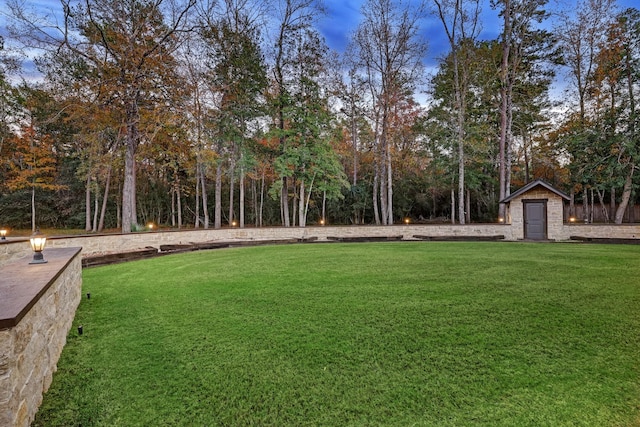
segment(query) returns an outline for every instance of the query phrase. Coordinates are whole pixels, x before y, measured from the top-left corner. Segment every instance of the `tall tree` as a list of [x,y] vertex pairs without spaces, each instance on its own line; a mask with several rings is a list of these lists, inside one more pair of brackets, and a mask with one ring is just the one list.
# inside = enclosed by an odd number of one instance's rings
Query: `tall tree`
[[[251,156],[248,144],[251,129],[257,129],[256,120],[264,115],[263,94],[267,84],[266,69],[259,44],[260,36],[258,25],[248,14],[246,0],[225,0],[222,16],[204,31],[204,39],[209,42],[209,55],[212,65],[208,74],[213,92],[217,95],[217,138],[228,145],[229,160],[231,164],[229,180],[230,184],[229,222],[235,221],[234,204],[235,193],[234,188],[236,164],[239,170],[239,226],[244,227],[245,220],[244,209],[245,187],[244,183]],[[216,219],[220,215],[216,209]]]
[[[500,95],[501,99],[500,110],[499,165],[499,200],[503,199],[510,194],[511,158],[512,149],[514,96],[514,88],[518,81],[535,71],[535,61],[545,60],[545,52],[549,52],[550,34],[545,31],[536,29],[534,25],[542,22],[549,15],[543,10],[548,0],[497,0],[497,4],[501,9],[503,20],[503,30],[501,38],[502,50],[502,58],[500,66]],[[505,207],[502,203],[499,208],[499,216],[504,219]]]
[[456,126],[456,136],[458,163],[458,205],[457,212],[458,220],[461,224],[465,224],[465,140],[466,136],[465,121],[467,98],[469,82],[469,64],[473,59],[464,54],[473,50],[465,47],[474,45],[479,33],[480,0],[433,0],[436,15],[443,25],[451,50],[453,73],[453,91],[457,121]]
[[394,103],[412,93],[421,78],[422,69],[421,64],[426,51],[426,41],[420,37],[419,25],[424,15],[423,6],[413,7],[408,3],[385,0],[369,0],[362,5],[363,20],[356,31],[353,42],[355,46],[358,67],[365,77],[372,106],[376,143],[376,169],[373,199],[376,222],[391,226],[394,222],[393,207],[393,179],[391,131],[391,112]]
[[26,44],[54,52],[63,47],[84,60],[87,65],[93,68],[103,83],[102,90],[109,93],[112,100],[122,109],[125,151],[124,182],[122,192],[122,232],[127,233],[137,226],[136,197],[136,150],[141,141],[140,128],[141,111],[158,93],[171,87],[166,78],[176,68],[172,56],[178,44],[180,32],[187,31],[187,17],[196,0],[186,0],[186,3],[145,0],[135,0],[123,2],[115,2],[107,0],[88,0],[72,5],[69,0],[62,0],[64,16],[62,26],[54,25],[43,27],[41,21],[27,14],[22,3],[12,0],[9,4],[14,17],[21,24],[20,37]]
[[[312,193],[317,188],[323,190],[329,199],[342,196],[340,189],[347,184],[338,158],[330,144],[331,132],[331,119],[327,99],[327,92],[322,83],[326,74],[327,50],[324,41],[316,31],[310,29],[300,34],[293,47],[294,67],[290,67],[290,73],[287,79],[289,96],[283,117],[287,124],[282,134],[288,143],[282,153],[277,157],[274,165],[276,172],[294,186],[294,210],[297,214],[298,226],[305,227]],[[281,180],[272,188],[272,194],[280,190]]]
[[[292,100],[289,76],[296,67],[296,45],[301,36],[310,30],[315,22],[324,12],[323,6],[316,0],[280,0],[275,9],[275,28],[272,35],[273,40],[272,63],[271,73],[272,77],[269,99],[271,106],[273,126],[272,132],[276,135],[279,143],[277,151],[279,155],[285,154],[288,150],[286,111]],[[289,191],[290,183],[286,175],[281,175],[279,187],[280,191],[280,206],[282,225],[287,227],[291,225],[289,206]]]
[[9,142],[12,148],[4,160],[8,163],[9,170],[5,184],[10,191],[29,190],[31,198],[31,224],[34,233],[39,224],[36,214],[36,191],[55,191],[65,188],[55,182],[57,172],[56,165],[57,160],[52,137],[46,131],[45,123],[40,121],[40,112],[47,97],[43,92],[37,89],[33,89],[23,85],[21,88],[24,110],[26,114],[26,119],[23,123],[20,132],[16,133]]

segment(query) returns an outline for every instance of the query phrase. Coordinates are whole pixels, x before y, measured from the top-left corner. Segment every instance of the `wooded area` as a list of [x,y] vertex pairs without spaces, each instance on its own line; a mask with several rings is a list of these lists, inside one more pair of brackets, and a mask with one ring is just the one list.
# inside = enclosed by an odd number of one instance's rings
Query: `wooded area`
[[[500,11],[502,33],[494,40],[480,40],[480,0],[364,0],[359,24],[343,53],[330,50],[317,26],[325,7],[317,0],[223,0],[216,3],[205,0],[61,0],[57,13],[39,13],[17,0],[8,0],[9,36],[0,42],[0,225],[18,228],[54,227],[137,231],[149,223],[173,228],[323,224],[391,224],[404,222],[494,222],[505,213],[499,201],[526,183],[540,177],[571,195],[572,202],[585,205],[578,219],[621,223],[638,199],[640,140],[635,94],[640,88],[640,11],[617,7],[615,0],[579,0],[571,14],[551,13],[546,0],[496,0],[492,5]],[[428,73],[424,63],[429,48],[425,28],[428,22],[444,34],[450,47],[434,73]],[[25,79],[22,65],[29,53],[42,78]],[[551,93],[558,79],[568,87],[561,95]]]

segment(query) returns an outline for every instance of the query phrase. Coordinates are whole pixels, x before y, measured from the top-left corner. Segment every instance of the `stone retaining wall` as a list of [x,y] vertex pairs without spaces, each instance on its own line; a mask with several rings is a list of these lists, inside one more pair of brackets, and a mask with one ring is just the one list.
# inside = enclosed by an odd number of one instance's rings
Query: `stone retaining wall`
[[32,421],[50,384],[80,301],[82,284],[80,248],[44,250],[48,264],[29,265],[30,256],[6,264],[0,272],[2,276],[0,283],[0,426],[28,427]]
[[[456,225],[450,224],[428,225],[415,224],[387,226],[315,226],[302,228],[296,227],[234,228],[149,232],[125,234],[94,235],[63,237],[49,237],[46,248],[83,247],[82,257],[90,257],[98,254],[126,252],[148,248],[159,248],[163,245],[185,245],[197,243],[218,242],[307,239],[316,239],[320,242],[338,238],[357,238],[370,237],[375,238],[400,236],[404,240],[412,240],[427,237],[451,237],[455,238],[496,236],[503,235],[505,240],[517,241],[523,239],[522,222],[516,221],[512,224],[478,224]],[[628,225],[598,224],[566,224],[551,215],[549,239],[559,241],[568,240],[573,236],[593,238],[640,239],[640,224]],[[0,266],[14,259],[30,254],[31,250],[27,239],[10,239],[6,242],[0,242]]]
[[[82,256],[88,257],[96,254],[126,252],[152,247],[157,249],[163,245],[176,245],[211,242],[256,241],[266,240],[313,239],[324,242],[331,238],[382,237],[400,236],[406,240],[413,240],[416,235],[423,236],[444,237],[448,236],[459,237],[478,237],[492,235],[504,235],[507,240],[511,239],[510,226],[505,224],[427,225],[410,224],[393,226],[352,226],[294,227],[234,228],[149,232],[121,234],[49,237],[47,241],[47,248],[74,247],[83,247]],[[12,259],[32,253],[27,239],[11,239],[7,242],[0,243],[0,266]]]

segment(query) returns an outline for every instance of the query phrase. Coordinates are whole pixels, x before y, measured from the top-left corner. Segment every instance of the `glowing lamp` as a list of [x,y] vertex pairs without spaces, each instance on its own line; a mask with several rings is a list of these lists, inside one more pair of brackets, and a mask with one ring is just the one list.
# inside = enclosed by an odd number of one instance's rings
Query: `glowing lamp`
[[45,246],[46,242],[46,238],[39,230],[35,230],[37,231],[31,236],[30,241],[31,247],[34,252],[33,259],[29,264],[38,264],[47,263],[47,261],[45,260],[42,252]]
[[404,224],[409,224],[410,222],[410,218],[405,218],[404,222],[406,223]]
[[503,217],[499,217],[498,220],[499,223],[504,223],[504,219]]
[[6,236],[8,232],[8,230],[6,229],[0,229],[0,240],[6,240]]

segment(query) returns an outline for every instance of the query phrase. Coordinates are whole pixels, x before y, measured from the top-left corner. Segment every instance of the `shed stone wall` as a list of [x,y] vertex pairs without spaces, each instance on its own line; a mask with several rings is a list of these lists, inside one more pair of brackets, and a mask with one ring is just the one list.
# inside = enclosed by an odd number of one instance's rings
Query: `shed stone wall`
[[564,203],[562,197],[542,187],[538,187],[519,196],[510,201],[509,214],[506,221],[511,225],[512,230],[511,235],[513,240],[522,240],[525,236],[524,211],[524,200],[547,200],[547,238],[550,240],[567,240],[569,237],[565,231],[565,226],[563,216]]

